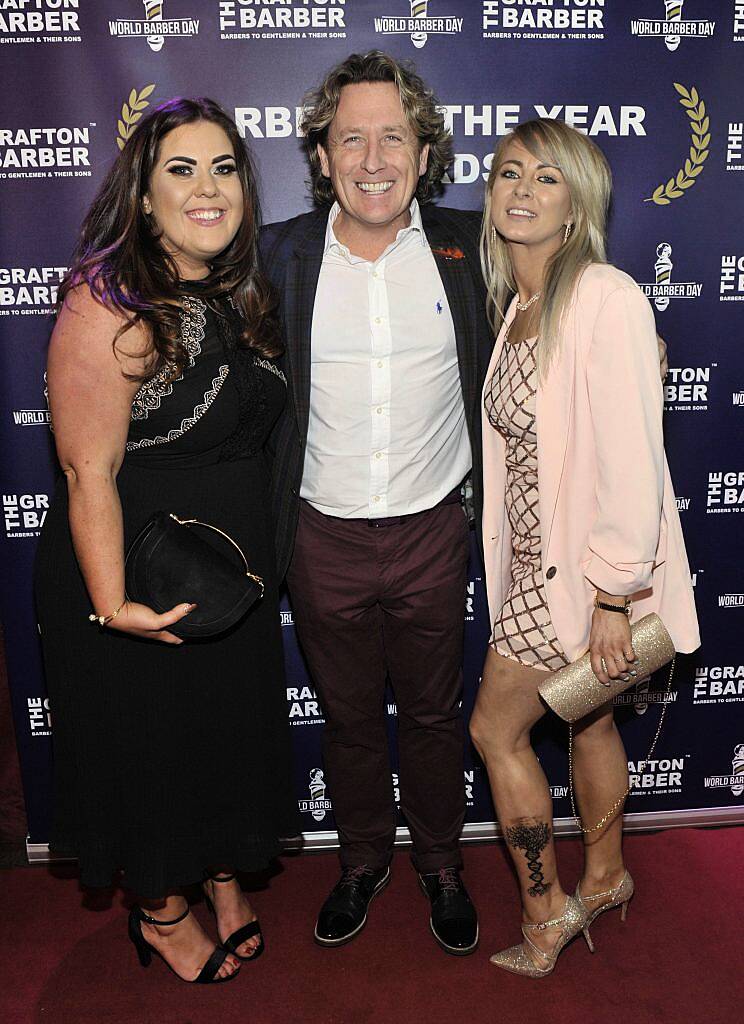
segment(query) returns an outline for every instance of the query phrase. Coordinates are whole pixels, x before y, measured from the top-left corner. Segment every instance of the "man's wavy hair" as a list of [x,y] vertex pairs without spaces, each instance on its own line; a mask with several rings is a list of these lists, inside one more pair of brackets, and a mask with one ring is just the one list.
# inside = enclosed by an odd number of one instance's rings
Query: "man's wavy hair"
[[329,71],[319,87],[305,96],[301,129],[305,135],[305,146],[309,161],[311,177],[310,184],[315,202],[321,206],[328,206],[336,199],[331,181],[322,174],[318,146],[327,150],[329,128],[338,108],[341,91],[347,85],[366,83],[391,82],[398,87],[405,116],[421,147],[430,145],[426,171],[419,179],[415,196],[422,205],[443,192],[442,177],[452,158],[452,137],[445,127],[443,114],[439,110],[436,98],[409,62],[401,62],[377,49],[364,54],[353,54]]
[[160,243],[160,233],[152,217],[145,214],[142,205],[159,153],[161,142],[170,131],[182,126],[208,121],[222,128],[231,142],[243,195],[243,215],[239,229],[229,245],[209,262],[203,297],[216,299],[228,293],[242,316],[241,344],[272,358],[283,351],[278,327],[276,295],[258,266],[258,240],[260,220],[256,175],[251,157],[231,118],[212,99],[176,97],[156,107],[142,119],[117,157],[85,217],[68,272],[58,291],[58,312],[70,291],[85,284],[98,302],[122,314],[126,321],[114,337],[114,349],[122,333],[139,323],[148,329],[153,348],[147,378],[167,365],[174,378],[183,370],[188,356],[180,340],[182,295],[177,264]]

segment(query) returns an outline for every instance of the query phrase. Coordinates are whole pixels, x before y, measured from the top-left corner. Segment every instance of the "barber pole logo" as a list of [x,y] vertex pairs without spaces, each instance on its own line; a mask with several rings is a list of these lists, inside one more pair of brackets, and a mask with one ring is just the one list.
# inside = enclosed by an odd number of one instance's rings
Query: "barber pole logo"
[[668,308],[671,299],[696,299],[700,297],[702,290],[702,283],[693,281],[681,282],[672,280],[674,265],[672,258],[672,245],[667,241],[661,241],[656,248],[656,259],[654,264],[655,282],[642,283],[639,285],[645,295],[652,300],[657,310],[662,312]]
[[410,11],[410,16],[383,16],[374,18],[374,29],[377,34],[388,35],[409,35],[414,47],[420,49],[425,46],[430,35],[453,35],[461,33],[464,19],[458,17],[439,15],[429,11],[430,0],[404,0]]
[[198,35],[200,23],[198,19],[188,18],[164,18],[165,0],[142,0],[145,18],[121,18],[109,20],[109,32],[111,36],[117,37],[140,38],[144,37],[148,46],[156,54],[162,50],[166,36],[175,37],[189,37]]
[[741,797],[744,793],[744,744],[737,744],[734,748],[732,760],[732,771],[731,775],[705,777],[704,782],[705,789],[730,789],[734,797]]
[[613,702],[616,707],[631,707],[637,716],[641,716],[645,714],[651,704],[663,704],[676,702],[678,697],[678,690],[667,691],[666,686],[661,690],[654,690],[650,689],[651,677],[648,676],[638,682],[635,686],[615,696]]
[[[682,37],[691,38],[710,38],[714,34],[716,22],[705,19],[688,20],[683,18],[684,0],[664,0],[665,18],[652,18],[632,19],[630,25],[632,35],[642,37],[663,37],[667,51],[674,52],[678,49]],[[703,10],[710,5],[700,4]]]
[[320,822],[325,818],[327,812],[331,807],[330,801],[326,799],[326,784],[324,780],[324,771],[320,768],[311,768],[309,774],[309,789],[310,799],[299,801],[299,809],[303,812],[309,812],[315,821]]
[[[163,0],[143,0],[147,21],[152,25],[163,20]],[[147,35],[147,45],[155,52],[160,52],[164,43],[164,36],[160,34]]]
[[[421,19],[425,18],[428,13],[428,4],[429,0],[410,0],[411,12],[411,17]],[[428,37],[428,33],[421,31],[414,31],[411,35],[411,40],[416,48],[422,48],[426,44]]]
[[635,695],[636,699],[633,705],[636,714],[640,716],[646,713],[648,706],[650,676],[637,684]]
[[[655,264],[656,286],[668,284],[671,279],[673,265],[671,258],[672,246],[668,243],[664,242],[657,245],[657,259]],[[654,304],[659,311],[665,310],[669,304],[669,297],[663,294],[654,298]]]
[[[737,780],[732,784],[731,788],[733,795],[738,797],[744,794],[744,744],[740,744],[735,747],[732,762],[732,771]],[[737,781],[739,777],[742,781]]]
[[[666,12],[666,22],[673,24],[681,22],[684,0],[665,0]],[[670,52],[674,52],[678,48],[680,41],[680,36],[676,34],[665,36],[665,45]]]

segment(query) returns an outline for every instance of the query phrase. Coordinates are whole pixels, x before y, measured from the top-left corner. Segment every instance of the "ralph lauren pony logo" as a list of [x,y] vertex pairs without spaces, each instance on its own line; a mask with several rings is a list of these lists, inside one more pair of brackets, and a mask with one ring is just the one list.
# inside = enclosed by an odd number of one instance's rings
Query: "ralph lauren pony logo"
[[465,253],[458,247],[454,246],[450,247],[432,248],[431,251],[435,256],[440,256],[446,260],[465,260]]

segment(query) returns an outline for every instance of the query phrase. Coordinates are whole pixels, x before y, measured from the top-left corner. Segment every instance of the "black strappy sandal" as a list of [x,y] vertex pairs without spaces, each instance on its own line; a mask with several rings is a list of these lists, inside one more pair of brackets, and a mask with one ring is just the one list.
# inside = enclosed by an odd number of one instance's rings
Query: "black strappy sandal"
[[[263,952],[265,947],[262,933],[258,944],[250,956],[244,956],[237,953],[237,948],[249,939],[261,933],[259,918],[241,927],[231,934],[228,938],[221,942],[222,947],[242,962],[255,961]],[[207,880],[217,883],[224,883],[232,881],[236,878],[235,874],[231,874],[221,877],[207,875]],[[205,898],[207,905],[217,919],[216,910],[210,896],[205,891]]]
[[[130,911],[128,923],[129,936],[136,949],[142,967],[148,967],[151,962],[153,952],[159,956],[180,980],[185,981],[175,970],[155,947],[144,938],[141,927],[142,922],[163,927],[176,925],[185,919],[191,911],[188,907],[181,915],[174,919],[165,921],[154,918],[148,915],[139,907],[135,907]],[[201,984],[218,983],[229,981],[236,977],[239,972],[239,967],[232,974],[218,978],[217,973],[228,955],[228,951],[220,946],[216,946],[209,958],[202,968],[199,974],[191,983]]]

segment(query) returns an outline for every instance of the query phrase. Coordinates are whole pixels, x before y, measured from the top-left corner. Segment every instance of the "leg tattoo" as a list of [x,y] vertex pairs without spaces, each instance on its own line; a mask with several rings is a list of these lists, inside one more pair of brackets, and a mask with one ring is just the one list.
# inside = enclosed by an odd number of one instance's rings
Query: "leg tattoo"
[[532,825],[521,824],[505,828],[505,836],[509,845],[516,849],[524,850],[530,872],[529,876],[534,884],[528,889],[528,894],[533,897],[542,896],[547,893],[552,883],[545,882],[540,854],[550,841],[551,829],[548,823],[539,823]]

